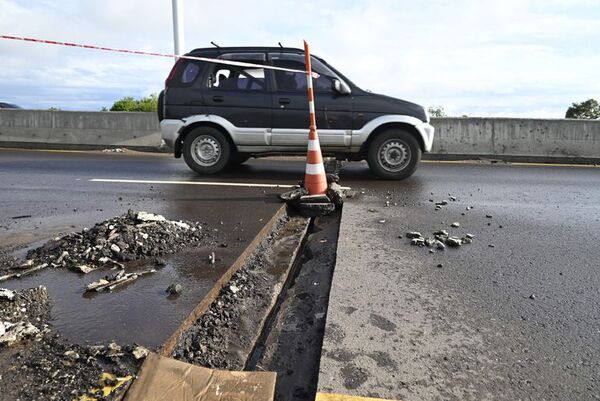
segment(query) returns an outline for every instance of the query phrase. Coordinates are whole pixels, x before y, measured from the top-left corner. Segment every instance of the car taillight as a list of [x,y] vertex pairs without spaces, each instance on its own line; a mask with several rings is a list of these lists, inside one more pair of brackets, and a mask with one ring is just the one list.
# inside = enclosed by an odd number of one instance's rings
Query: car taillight
[[175,76],[177,69],[178,66],[182,60],[183,59],[178,59],[173,66],[166,80],[165,81],[165,88],[167,87],[170,82]]

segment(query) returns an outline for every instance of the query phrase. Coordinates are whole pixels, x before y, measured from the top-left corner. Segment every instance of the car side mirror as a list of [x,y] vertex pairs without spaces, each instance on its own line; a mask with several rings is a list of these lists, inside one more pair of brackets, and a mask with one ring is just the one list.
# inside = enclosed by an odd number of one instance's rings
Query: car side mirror
[[336,78],[333,81],[334,85],[334,89],[340,94],[345,95],[351,94],[351,90],[349,86],[344,82]]

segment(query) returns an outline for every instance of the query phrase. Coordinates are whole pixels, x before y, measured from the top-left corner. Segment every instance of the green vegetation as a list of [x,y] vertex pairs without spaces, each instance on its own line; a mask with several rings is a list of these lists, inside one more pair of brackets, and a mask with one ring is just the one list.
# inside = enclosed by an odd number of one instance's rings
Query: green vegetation
[[[156,94],[152,94],[147,97],[143,97],[139,99],[135,99],[131,96],[125,97],[115,102],[110,109],[110,111],[140,112],[157,112],[158,98]],[[105,107],[101,111],[108,111]]]
[[566,113],[566,118],[583,119],[600,119],[600,104],[597,100],[593,99],[589,99],[585,101],[580,103],[573,103],[569,108]]
[[443,107],[441,106],[431,106],[428,108],[428,112],[430,116],[431,117],[447,117],[447,115]]

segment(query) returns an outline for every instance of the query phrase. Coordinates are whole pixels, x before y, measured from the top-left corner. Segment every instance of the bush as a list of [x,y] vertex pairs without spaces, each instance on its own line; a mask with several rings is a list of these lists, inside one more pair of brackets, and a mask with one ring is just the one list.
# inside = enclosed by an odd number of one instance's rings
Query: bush
[[589,99],[585,101],[580,103],[573,103],[569,108],[566,113],[565,118],[583,119],[600,119],[600,105],[598,101],[594,99]]
[[443,107],[441,106],[432,106],[428,108],[428,112],[431,118],[432,117],[447,117],[447,115]]
[[143,97],[137,100],[130,96],[122,98],[114,103],[110,109],[110,111],[140,112],[157,112],[158,98],[156,94],[152,94],[147,97]]

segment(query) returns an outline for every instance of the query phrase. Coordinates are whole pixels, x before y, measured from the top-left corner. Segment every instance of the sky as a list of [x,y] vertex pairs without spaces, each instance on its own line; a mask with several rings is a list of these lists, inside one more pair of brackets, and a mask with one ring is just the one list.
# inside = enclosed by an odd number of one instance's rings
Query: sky
[[[285,0],[221,1],[184,0],[185,50],[210,46],[211,40],[222,46],[277,46],[278,41],[289,47],[301,47],[303,38],[310,43],[312,52],[328,61],[361,88],[412,101],[427,106],[442,106],[448,115],[561,118],[571,103],[593,98],[600,99],[600,0],[432,0],[420,2],[412,0],[353,0],[289,1]],[[65,110],[98,110],[125,96],[139,97],[159,92],[173,63],[173,59],[108,53],[98,51],[0,40],[0,100],[14,103],[27,108],[45,109],[55,107]],[[173,53],[171,0],[60,0],[0,0],[0,34],[31,37],[167,53]]]

